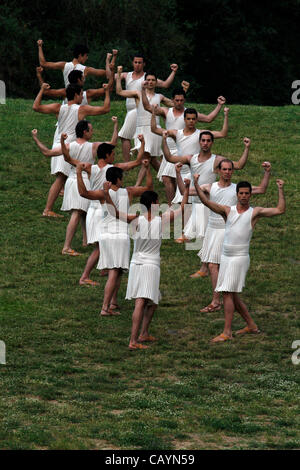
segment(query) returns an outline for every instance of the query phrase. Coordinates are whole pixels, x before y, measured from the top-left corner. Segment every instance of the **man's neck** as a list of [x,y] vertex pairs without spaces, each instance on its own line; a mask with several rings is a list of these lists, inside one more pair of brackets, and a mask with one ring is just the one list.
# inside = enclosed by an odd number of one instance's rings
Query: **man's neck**
[[145,73],[144,71],[138,72],[133,71],[132,74],[135,78],[136,79],[137,79],[141,78],[144,74]]
[[176,115],[182,115],[184,112],[184,106],[182,109],[178,109],[174,107],[171,109],[173,109],[173,113]]
[[76,138],[76,142],[81,145],[82,145],[88,141],[87,139],[83,138]]
[[248,210],[250,206],[249,203],[248,203],[244,205],[243,205],[238,202],[236,208],[237,206],[237,209],[238,213],[242,213],[247,211]]
[[201,160],[208,160],[211,156],[212,154],[210,150],[208,151],[201,150],[198,156],[198,159]]
[[231,184],[231,178],[230,180],[226,180],[221,177],[220,178],[218,182],[219,186],[222,187],[229,187]]
[[196,130],[195,126],[194,128],[191,128],[185,127],[183,132],[185,136],[186,135],[192,135]]

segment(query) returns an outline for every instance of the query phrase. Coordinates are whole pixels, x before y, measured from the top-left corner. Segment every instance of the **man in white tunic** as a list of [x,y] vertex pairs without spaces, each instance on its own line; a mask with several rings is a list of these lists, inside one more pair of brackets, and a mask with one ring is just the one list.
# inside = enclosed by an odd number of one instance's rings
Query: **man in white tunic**
[[[186,164],[190,170],[192,175],[199,174],[198,183],[201,184],[215,183],[219,162],[225,158],[223,156],[212,154],[211,151],[215,136],[215,131],[201,131],[199,136],[200,152],[193,155],[177,156],[171,155],[164,137],[163,142],[163,149],[166,160],[176,163]],[[195,238],[202,243],[207,225],[209,212],[201,202],[197,196],[192,196],[192,214],[184,229],[184,236],[189,239]],[[238,170],[244,168],[248,158],[250,143],[250,139],[244,137],[244,143],[245,147],[242,155],[239,160],[233,162],[234,168]],[[208,275],[208,267],[206,263],[202,263],[201,269],[191,276],[196,277],[203,277]]]
[[[143,88],[142,89],[143,106],[148,111],[163,118],[165,122],[165,126],[167,130],[183,130],[186,126],[184,115],[185,109],[186,92],[189,87],[189,82],[182,82],[183,89],[175,89],[172,93],[173,106],[168,109],[167,107],[151,106],[148,100],[145,92]],[[171,205],[175,196],[176,188],[176,174],[174,164],[167,162],[163,156],[159,171],[157,175],[158,179],[164,183],[168,204]],[[210,114],[206,115],[198,112],[198,122],[212,122],[221,110],[222,106],[225,102],[225,98],[220,96],[218,99],[218,104],[214,110]],[[167,142],[170,150],[173,155],[177,155],[178,149],[175,141],[172,137],[168,137]]]
[[[127,113],[122,128],[120,129],[119,136],[121,140],[123,156],[125,161],[129,161],[130,157],[131,141],[136,134],[137,121],[137,108],[135,99],[132,97],[126,97],[126,107]],[[133,58],[133,72],[121,72],[121,80],[125,80],[125,86],[126,90],[132,90],[141,91],[142,85],[145,79],[145,73],[144,69],[145,65],[145,61],[142,55],[137,53]],[[157,87],[162,88],[168,88],[174,80],[178,68],[178,64],[170,64],[171,72],[169,76],[166,80],[157,79]],[[117,79],[117,74],[114,78]],[[114,53],[117,53],[116,49]]]
[[133,215],[121,214],[117,207],[112,202],[108,200],[114,207],[116,212],[116,217],[129,223],[134,241],[134,248],[130,266],[126,296],[128,300],[135,299],[135,306],[132,317],[132,326],[129,344],[129,350],[137,350],[149,348],[141,343],[148,342],[152,342],[157,339],[149,334],[149,328],[152,318],[160,299],[160,293],[159,289],[160,279],[160,249],[162,236],[165,226],[169,227],[171,221],[184,212],[185,205],[188,200],[189,187],[190,181],[186,180],[185,185],[186,188],[180,209],[167,211],[162,216],[158,215],[159,204],[157,192],[151,191],[145,191],[140,199],[140,204],[145,211],[141,216]]
[[[69,73],[73,70],[81,70],[85,77],[89,75],[100,77],[104,77],[108,76],[108,70],[100,69],[89,67],[84,65],[88,58],[89,48],[85,45],[79,44],[74,47],[73,56],[73,60],[70,62],[63,61],[53,62],[46,61],[43,50],[43,40],[39,39],[37,42],[38,47],[38,51],[40,66],[45,69],[58,70],[62,70],[65,84],[65,87],[67,87],[69,83],[68,78]],[[108,64],[106,61],[106,67]]]
[[[134,137],[134,142],[135,146],[131,152],[138,151],[140,144],[138,137],[138,135],[143,134],[145,141],[145,150],[151,157],[150,163],[157,172],[158,172],[160,163],[157,158],[162,155],[161,144],[161,137],[153,134],[151,131],[151,116],[144,108],[142,100],[142,92],[137,90],[123,90],[121,84],[122,66],[118,66],[118,70],[116,82],[116,93],[121,96],[134,99],[136,106],[136,111],[137,115],[136,120],[136,127]],[[151,105],[160,104],[161,102],[172,107],[173,102],[168,98],[161,94],[156,93],[155,91],[157,80],[155,75],[146,73],[145,78],[145,85],[147,88],[147,97]],[[145,174],[141,169],[140,173],[137,180],[136,184],[138,187],[141,183]]]
[[[101,270],[108,269],[108,279],[105,287],[102,308],[100,314],[102,316],[116,315],[121,314],[115,309],[111,307],[118,305],[117,296],[121,281],[122,271],[129,269],[130,242],[129,237],[127,223],[116,219],[116,215],[112,214],[106,203],[105,195],[103,190],[91,191],[87,191],[81,174],[85,167],[81,164],[77,166],[78,187],[80,195],[92,200],[99,200],[103,207],[101,227],[101,233],[99,234],[100,250],[100,256],[97,268]],[[106,179],[112,183],[109,192],[110,197],[116,208],[124,213],[128,213],[129,205],[133,197],[141,196],[147,190],[152,190],[152,177],[148,160],[143,160],[143,164],[147,167],[146,187],[132,187],[122,188],[123,180],[123,170],[120,168],[109,168],[106,173]]]
[[233,206],[221,205],[209,200],[199,186],[195,177],[194,184],[201,201],[210,209],[223,217],[226,223],[224,240],[216,291],[223,293],[225,321],[223,332],[212,340],[213,343],[223,342],[232,339],[232,323],[235,310],[240,314],[248,326],[236,332],[237,335],[250,333],[255,334],[259,333],[259,330],[249,313],[248,309],[245,304],[240,298],[239,294],[242,290],[245,284],[246,275],[250,264],[249,251],[249,247],[253,229],[258,221],[262,217],[270,217],[283,214],[285,211],[285,199],[283,189],[284,182],[279,179],[276,181],[278,188],[278,203],[276,208],[250,207],[251,189],[251,184],[247,182],[242,182],[238,183],[236,189],[238,203]]
[[[50,87],[48,83],[43,83],[41,88],[33,104],[33,110],[45,114],[52,114],[56,115],[58,122],[58,127],[52,147],[53,148],[60,146],[60,137],[62,133],[66,133],[69,137],[67,143],[74,141],[76,139],[75,130],[76,125],[79,121],[84,119],[88,116],[94,116],[108,113],[110,110],[110,93],[108,85],[104,83],[105,93],[105,98],[103,106],[99,106],[81,105],[82,101],[83,93],[82,87],[78,85],[68,85],[66,92],[68,101],[67,104],[54,103],[50,104],[41,104],[42,98],[44,91]],[[45,208],[42,215],[45,217],[63,217],[53,212],[54,204],[70,172],[71,167],[64,159],[63,155],[51,158],[51,174],[56,175],[56,179],[50,188]]]
[[[201,259],[202,263],[208,264],[212,287],[213,295],[212,300],[207,306],[200,310],[200,312],[213,312],[221,309],[220,298],[220,293],[215,291],[218,275],[225,230],[225,224],[224,219],[219,215],[210,210],[202,248],[198,254]],[[234,166],[232,161],[224,158],[218,165],[218,171],[220,176],[219,181],[209,184],[200,185],[201,190],[204,191],[210,200],[219,204],[231,206],[237,204],[236,188],[236,184],[231,182],[231,178],[234,171]],[[261,165],[264,169],[264,175],[259,186],[252,187],[252,194],[264,194],[269,183],[271,166],[270,162],[265,162]],[[176,165],[177,176],[181,191],[184,191],[183,183],[181,178],[180,171]],[[190,192],[191,195],[197,195],[196,189],[191,187]],[[198,182],[199,175],[195,174],[194,176]]]
[[[106,173],[109,168],[114,167],[120,168],[124,171],[128,171],[140,165],[143,157],[144,157],[144,140],[142,134],[140,137],[142,144],[136,160],[128,162],[118,163],[113,164],[115,155],[114,146],[107,143],[99,145],[97,152],[98,162],[94,165],[85,165],[85,170],[89,176],[90,190],[94,191],[99,190],[103,190],[106,179]],[[99,283],[90,279],[90,273],[98,263],[100,252],[99,243],[99,239],[101,231],[102,213],[102,206],[99,200],[91,200],[88,210],[86,219],[87,239],[88,244],[96,244],[96,247],[89,257],[79,281],[80,286],[81,285],[95,286],[100,284]],[[82,188],[81,192],[84,197],[87,197],[87,189]],[[118,307],[119,306],[111,303],[110,308]],[[115,137],[117,142],[117,132]]]

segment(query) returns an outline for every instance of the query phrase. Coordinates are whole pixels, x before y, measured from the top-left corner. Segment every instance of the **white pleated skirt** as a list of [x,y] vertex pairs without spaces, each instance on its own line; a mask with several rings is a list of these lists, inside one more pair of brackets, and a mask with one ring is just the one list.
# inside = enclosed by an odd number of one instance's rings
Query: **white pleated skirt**
[[102,211],[102,207],[100,202],[98,206],[96,206],[92,203],[95,201],[91,201],[91,203],[88,209],[86,219],[87,242],[88,244],[92,244],[98,242],[99,242],[100,235],[101,231]]
[[202,262],[207,263],[211,263],[220,264],[223,244],[225,232],[225,227],[224,229],[214,228],[208,225],[206,230],[202,248],[199,252],[198,255],[201,259]]
[[[90,200],[85,198],[81,197],[78,190],[77,182],[77,178],[73,176],[69,176],[65,184],[63,202],[61,208],[62,211],[69,211],[74,209],[79,210],[83,210],[81,211],[87,212],[90,204]],[[90,190],[90,183],[88,177],[83,178],[87,190]]]
[[145,145],[145,152],[148,152],[152,157],[159,156],[163,155],[162,148],[161,149],[162,141],[162,137],[158,135],[151,132],[151,126],[140,126],[136,128],[136,132],[134,136],[134,146],[131,150],[130,149],[131,153],[140,151],[139,150],[141,143],[137,137],[140,133],[144,135]]
[[65,161],[63,155],[59,155],[61,156],[51,157],[51,174],[55,174],[62,173],[67,176],[69,176],[71,169],[71,165]]
[[128,300],[140,298],[150,299],[153,303],[158,304],[161,298],[159,287],[160,281],[160,269],[158,266],[147,264],[136,264],[131,262],[129,271],[127,289],[125,298]]
[[127,112],[123,125],[118,134],[118,136],[125,139],[131,140],[133,139],[136,132],[136,128],[137,112],[136,108],[133,109]]
[[250,259],[249,255],[239,256],[226,256],[222,253],[221,258],[220,266],[216,290],[215,288],[216,292],[233,292],[240,293],[245,285],[246,275],[250,265]]
[[96,269],[106,269],[121,268],[125,270],[129,270],[130,248],[130,239],[128,233],[112,233],[107,232],[103,233],[100,233],[99,241],[100,255],[98,264]]
[[171,163],[166,160],[164,156],[163,156],[159,170],[157,176],[158,180],[162,182],[162,176],[166,176],[171,177],[176,179],[176,175],[175,164]]
[[192,213],[186,225],[183,230],[186,237],[190,239],[199,239],[204,238],[209,216],[209,209],[201,203],[192,203]]

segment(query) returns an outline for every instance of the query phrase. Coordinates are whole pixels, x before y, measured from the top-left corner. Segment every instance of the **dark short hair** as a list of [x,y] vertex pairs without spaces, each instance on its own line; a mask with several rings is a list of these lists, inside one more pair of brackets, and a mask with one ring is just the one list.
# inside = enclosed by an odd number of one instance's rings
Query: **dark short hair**
[[78,80],[78,79],[82,79],[83,72],[80,70],[72,70],[68,75],[68,80],[70,84],[77,84]]
[[151,72],[147,72],[145,75],[145,80],[146,80],[148,76],[154,76],[157,81],[157,75],[156,74]]
[[97,155],[98,159],[104,159],[104,161],[107,157],[107,156],[111,154],[115,147],[114,145],[106,143],[102,143],[101,145],[100,143],[97,149]]
[[122,180],[123,176],[123,171],[121,168],[115,167],[109,167],[106,173],[106,180],[112,183],[112,184],[116,184],[118,179]]
[[184,118],[185,118],[187,114],[193,114],[197,116],[195,117],[198,117],[198,113],[196,109],[194,108],[186,108],[184,112]]
[[156,192],[152,191],[145,191],[141,196],[140,200],[140,204],[145,206],[147,209],[148,211],[151,207],[151,205],[157,203],[158,199],[158,195]]
[[82,138],[84,134],[84,131],[86,131],[90,128],[89,127],[90,122],[86,120],[82,120],[78,122],[75,128],[76,137],[78,138]]
[[74,58],[78,58],[80,56],[78,55],[83,55],[89,53],[89,48],[85,45],[81,44],[77,44],[74,46],[73,53]]
[[234,164],[233,164],[232,160],[228,159],[229,158],[226,158],[222,159],[219,163],[217,168],[220,169],[222,168],[222,163],[230,163],[232,165],[232,169],[234,168]]
[[210,136],[212,140],[213,143],[214,139],[214,136],[212,132],[210,131],[202,131],[199,136],[199,140],[201,140],[203,134],[204,135],[210,135]]
[[137,52],[133,55],[133,61],[135,57],[136,58],[142,58],[143,60],[143,62],[145,62],[145,58],[143,53],[139,51]]
[[186,94],[184,90],[179,88],[177,88],[173,90],[172,95],[173,99],[176,95],[183,95],[184,97],[185,98],[186,98]]
[[240,188],[248,188],[250,189],[250,193],[252,193],[252,186],[249,182],[245,181],[243,181],[239,182],[236,186],[236,193],[238,193]]
[[75,94],[80,95],[82,88],[83,87],[77,84],[69,84],[66,89],[66,94],[68,101],[74,100]]

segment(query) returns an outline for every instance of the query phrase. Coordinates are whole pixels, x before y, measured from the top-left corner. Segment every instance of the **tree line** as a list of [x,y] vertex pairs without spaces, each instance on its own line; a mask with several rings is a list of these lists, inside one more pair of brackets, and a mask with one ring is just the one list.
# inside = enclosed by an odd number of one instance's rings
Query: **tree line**
[[[88,65],[104,69],[106,53],[115,48],[119,50],[118,64],[123,65],[125,71],[130,70],[132,57],[137,52],[144,55],[146,62],[146,70],[155,72],[162,79],[170,73],[169,65],[174,62],[180,64],[174,86],[178,86],[182,79],[190,81],[189,101],[213,103],[221,93],[231,103],[272,105],[291,104],[292,82],[300,78],[298,54],[300,14],[300,0],[277,0],[261,2],[257,0],[204,0],[185,2],[178,0],[76,0],[63,0],[56,2],[33,0],[29,3],[24,1],[4,0],[0,6],[0,30],[2,49],[2,66],[0,72],[0,79],[6,83],[7,96],[32,98],[39,88],[34,69],[38,65],[37,38],[43,38],[46,59],[50,61],[71,60],[74,43],[86,43],[90,49]],[[63,83],[61,72],[45,72],[45,78],[53,88],[61,87]],[[95,79],[89,78],[86,86],[96,86]]]

